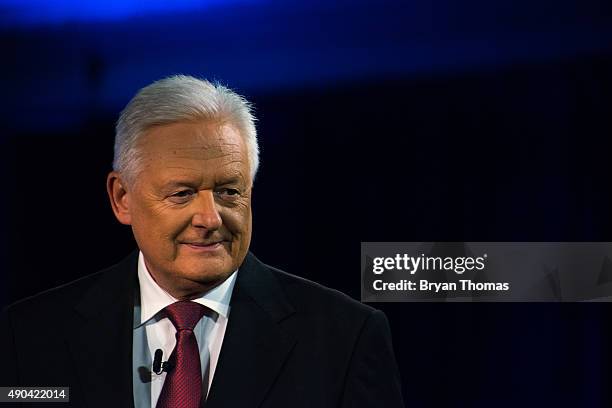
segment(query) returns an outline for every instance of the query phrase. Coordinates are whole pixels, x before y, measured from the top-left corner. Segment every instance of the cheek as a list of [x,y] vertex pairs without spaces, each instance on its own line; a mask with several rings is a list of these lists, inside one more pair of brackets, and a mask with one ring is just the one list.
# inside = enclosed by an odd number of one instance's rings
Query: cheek
[[133,226],[138,232],[141,237],[150,242],[156,242],[158,246],[166,246],[171,244],[190,223],[190,219],[188,215],[175,212],[164,211],[162,212],[148,209],[139,213]]
[[240,235],[242,239],[246,233],[246,235],[250,234],[251,224],[251,212],[250,207],[242,206],[244,207],[238,207],[227,210],[223,216],[223,220],[228,230],[234,235]]

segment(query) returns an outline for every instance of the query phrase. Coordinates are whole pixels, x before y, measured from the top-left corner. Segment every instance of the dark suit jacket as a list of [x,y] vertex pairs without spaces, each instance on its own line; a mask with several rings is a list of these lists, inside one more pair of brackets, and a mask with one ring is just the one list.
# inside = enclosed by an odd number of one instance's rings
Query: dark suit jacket
[[[207,404],[208,408],[227,407],[402,407],[399,376],[393,354],[388,323],[383,313],[353,300],[343,294],[268,266],[249,253],[240,269],[231,301],[231,314]],[[137,292],[137,251],[119,264],[61,287],[43,293],[10,306],[2,315],[0,330],[0,346],[5,360],[1,372],[2,385],[39,386],[70,386],[71,407],[132,407],[132,334],[134,297]]]

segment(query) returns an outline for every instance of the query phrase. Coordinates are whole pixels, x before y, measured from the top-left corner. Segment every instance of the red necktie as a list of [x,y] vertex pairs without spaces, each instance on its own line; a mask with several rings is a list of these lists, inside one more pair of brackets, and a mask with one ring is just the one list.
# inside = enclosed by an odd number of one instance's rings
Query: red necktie
[[203,305],[189,301],[178,301],[165,308],[166,315],[171,321],[177,330],[176,337],[176,346],[170,359],[175,364],[166,377],[156,408],[199,408],[202,398],[202,376],[199,350],[193,330],[195,326],[207,310]]

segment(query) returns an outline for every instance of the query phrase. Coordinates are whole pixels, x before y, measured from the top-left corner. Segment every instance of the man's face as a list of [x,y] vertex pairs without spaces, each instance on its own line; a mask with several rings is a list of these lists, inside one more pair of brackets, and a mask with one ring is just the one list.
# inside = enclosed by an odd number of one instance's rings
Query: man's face
[[[228,124],[193,122],[181,122],[151,128],[141,139],[139,146],[143,161],[134,185],[127,187],[119,181],[127,192],[117,201],[127,209],[127,218],[122,219],[115,209],[119,221],[131,225],[138,245],[143,254],[148,268],[157,283],[177,298],[194,296],[219,284],[241,265],[247,253],[251,236],[251,175],[245,142],[235,128]],[[109,181],[109,191],[113,189]]]

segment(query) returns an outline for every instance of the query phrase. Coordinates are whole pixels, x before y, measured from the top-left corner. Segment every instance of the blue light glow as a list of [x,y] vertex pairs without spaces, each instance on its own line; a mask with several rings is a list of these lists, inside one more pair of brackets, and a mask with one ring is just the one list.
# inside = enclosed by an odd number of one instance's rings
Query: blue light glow
[[258,3],[262,0],[0,0],[0,24],[4,27],[18,26],[49,25],[78,22],[114,21],[135,17],[140,17],[152,14],[193,11],[205,9],[214,6],[219,6],[242,3]]

